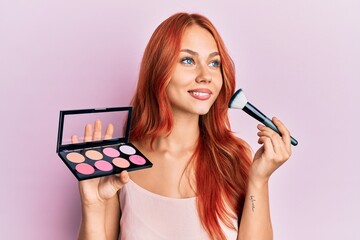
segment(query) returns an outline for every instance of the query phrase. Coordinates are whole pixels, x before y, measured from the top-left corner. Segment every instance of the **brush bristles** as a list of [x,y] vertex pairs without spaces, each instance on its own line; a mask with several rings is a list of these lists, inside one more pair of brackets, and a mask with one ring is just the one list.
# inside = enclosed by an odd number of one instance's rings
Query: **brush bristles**
[[247,103],[248,102],[244,93],[242,90],[243,89],[240,89],[236,91],[232,97],[229,104],[229,108],[242,109],[244,108]]

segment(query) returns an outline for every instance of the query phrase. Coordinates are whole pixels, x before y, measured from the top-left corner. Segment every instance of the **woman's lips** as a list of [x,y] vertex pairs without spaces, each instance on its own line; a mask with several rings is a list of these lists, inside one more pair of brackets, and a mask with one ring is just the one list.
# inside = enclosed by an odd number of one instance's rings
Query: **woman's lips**
[[196,99],[201,100],[208,100],[211,96],[212,92],[208,89],[196,89],[188,91],[190,95]]

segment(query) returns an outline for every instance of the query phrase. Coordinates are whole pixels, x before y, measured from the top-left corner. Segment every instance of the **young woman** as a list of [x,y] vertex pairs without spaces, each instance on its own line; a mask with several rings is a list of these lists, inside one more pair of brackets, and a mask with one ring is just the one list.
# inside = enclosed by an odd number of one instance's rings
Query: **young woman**
[[[219,34],[209,20],[203,16],[196,14],[178,13],[165,20],[154,32],[146,48],[142,61],[137,89],[132,104],[134,108],[130,138],[133,144],[153,162],[152,168],[129,173],[125,171],[117,175],[81,181],[79,186],[82,206],[82,222],[78,239],[121,239],[125,240],[180,239],[218,239],[267,240],[273,237],[269,208],[268,183],[271,174],[291,156],[290,133],[278,119],[272,118],[283,137],[266,127],[258,124],[260,147],[252,159],[248,144],[231,133],[227,112],[227,106],[235,89],[234,65]],[[101,122],[96,120],[94,127],[87,125],[85,129],[85,141],[101,139]],[[113,126],[108,126],[105,132],[105,138],[112,136]]]

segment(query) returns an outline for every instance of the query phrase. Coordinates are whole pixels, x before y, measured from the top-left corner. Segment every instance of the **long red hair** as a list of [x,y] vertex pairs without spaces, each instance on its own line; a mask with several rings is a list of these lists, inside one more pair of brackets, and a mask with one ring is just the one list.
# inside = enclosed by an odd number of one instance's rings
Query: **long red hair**
[[240,222],[247,187],[248,171],[251,161],[250,149],[247,143],[235,136],[231,131],[228,116],[228,103],[235,90],[235,72],[234,65],[219,34],[211,22],[203,16],[198,14],[177,13],[162,22],[154,32],[145,50],[141,65],[137,89],[132,101],[134,107],[130,139],[134,141],[142,141],[146,138],[150,138],[152,143],[158,136],[170,133],[173,123],[173,117],[170,103],[166,93],[166,88],[170,80],[180,49],[182,35],[188,27],[195,24],[209,31],[216,41],[221,60],[221,68],[223,79],[223,85],[219,95],[207,114],[201,116],[199,121],[200,135],[197,146],[192,159],[195,173],[198,213],[203,226],[212,239],[226,239],[222,231],[219,220],[229,227],[235,229],[232,223],[232,219],[237,217]]

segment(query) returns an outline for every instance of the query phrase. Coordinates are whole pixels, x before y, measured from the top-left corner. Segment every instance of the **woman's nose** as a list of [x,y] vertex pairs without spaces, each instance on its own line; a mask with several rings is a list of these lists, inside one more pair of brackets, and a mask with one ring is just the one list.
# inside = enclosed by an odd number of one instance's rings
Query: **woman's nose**
[[196,80],[197,83],[210,83],[212,81],[212,77],[207,65],[198,65],[198,72],[195,80]]

